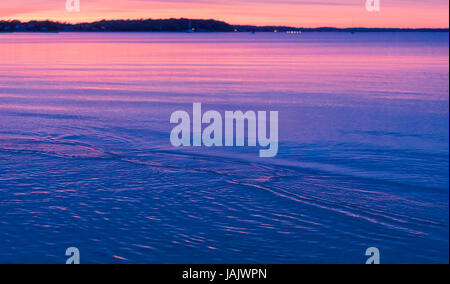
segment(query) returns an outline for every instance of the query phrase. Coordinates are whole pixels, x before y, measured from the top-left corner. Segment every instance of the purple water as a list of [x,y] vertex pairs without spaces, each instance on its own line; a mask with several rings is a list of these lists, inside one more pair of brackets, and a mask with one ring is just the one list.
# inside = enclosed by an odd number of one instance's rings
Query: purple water
[[[63,33],[59,34],[0,34],[0,247],[0,263],[65,263],[65,248],[78,246],[84,263],[365,263],[367,247],[379,247],[383,263],[449,263],[449,33],[305,33],[300,35],[282,34],[127,34]],[[201,102],[205,110],[278,110],[280,117],[280,143],[278,156],[273,159],[260,159],[257,148],[173,148],[170,143],[170,114],[177,110],[191,111],[193,102]]]

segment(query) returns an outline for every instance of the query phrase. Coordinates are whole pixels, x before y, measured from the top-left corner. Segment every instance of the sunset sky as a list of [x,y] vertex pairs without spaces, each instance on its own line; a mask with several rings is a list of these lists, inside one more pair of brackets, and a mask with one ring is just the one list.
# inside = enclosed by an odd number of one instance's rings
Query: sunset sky
[[0,20],[7,20],[15,19],[22,20],[42,20],[46,19],[73,22],[81,22],[105,19],[176,18],[197,18],[222,20],[232,24],[275,25],[286,25],[300,27],[315,27],[324,26],[347,27],[358,27],[449,28],[449,0],[381,0],[381,11],[377,13],[370,13],[366,11],[365,4],[366,0],[311,0],[307,1],[297,0],[81,0],[81,11],[77,13],[70,13],[65,10],[65,0],[14,0],[14,1],[0,1]]

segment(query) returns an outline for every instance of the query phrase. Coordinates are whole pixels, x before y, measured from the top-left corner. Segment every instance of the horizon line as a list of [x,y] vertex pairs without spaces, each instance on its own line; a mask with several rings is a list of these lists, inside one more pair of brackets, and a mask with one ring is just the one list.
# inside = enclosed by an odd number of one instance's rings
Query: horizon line
[[101,19],[89,21],[76,22],[66,21],[61,21],[49,19],[33,20],[26,20],[26,21],[15,19],[0,19],[0,22],[12,22],[16,21],[21,23],[40,22],[49,22],[61,24],[75,25],[86,24],[91,24],[100,22],[105,21],[146,21],[151,20],[156,21],[160,20],[164,21],[171,20],[183,20],[206,21],[213,21],[225,23],[231,26],[236,27],[240,26],[243,27],[248,26],[246,27],[264,28],[275,27],[273,28],[279,27],[297,29],[333,29],[340,30],[357,29],[380,30],[445,30],[449,31],[450,27],[436,27],[432,28],[428,27],[418,27],[414,28],[408,27],[366,27],[362,26],[344,27],[327,26],[305,27],[297,27],[286,25],[265,25],[243,24],[231,24],[225,21],[221,20],[212,19],[187,18],[182,17],[178,18],[173,17],[171,18],[139,18],[117,19]]

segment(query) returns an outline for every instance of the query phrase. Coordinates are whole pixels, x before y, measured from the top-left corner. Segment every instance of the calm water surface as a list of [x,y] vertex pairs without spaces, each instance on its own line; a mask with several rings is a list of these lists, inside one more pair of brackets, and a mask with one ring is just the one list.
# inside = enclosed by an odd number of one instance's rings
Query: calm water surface
[[[365,249],[374,246],[381,250],[383,263],[449,262],[449,41],[447,33],[308,33],[300,35],[276,34],[63,34],[0,34],[0,263],[31,262],[64,263],[66,247],[79,247],[83,263],[227,263],[365,263]],[[280,153],[275,159],[260,159],[255,148],[175,149],[170,144],[170,114],[177,110],[191,111],[193,102],[202,102],[204,110],[278,110],[280,114]]]

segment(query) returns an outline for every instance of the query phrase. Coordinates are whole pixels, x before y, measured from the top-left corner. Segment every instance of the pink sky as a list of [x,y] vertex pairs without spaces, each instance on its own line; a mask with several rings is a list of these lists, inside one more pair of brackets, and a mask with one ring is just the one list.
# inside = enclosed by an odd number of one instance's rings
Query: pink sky
[[277,25],[286,25],[300,27],[315,27],[324,26],[347,27],[361,27],[442,28],[449,28],[449,0],[381,0],[381,11],[377,13],[370,13],[366,11],[365,0],[311,0],[307,1],[297,0],[177,0],[81,0],[81,11],[77,13],[70,13],[65,10],[65,0],[12,0],[14,1],[0,1],[0,20],[16,19],[21,20],[42,20],[46,19],[73,22],[94,21],[104,19],[173,18],[211,18],[225,21],[232,24]]

